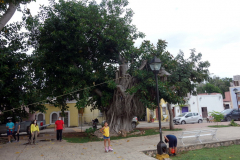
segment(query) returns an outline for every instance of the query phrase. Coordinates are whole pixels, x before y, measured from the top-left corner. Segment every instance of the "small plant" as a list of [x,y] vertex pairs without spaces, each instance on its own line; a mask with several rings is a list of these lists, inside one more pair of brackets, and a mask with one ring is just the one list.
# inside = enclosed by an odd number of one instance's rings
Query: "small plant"
[[85,131],[88,137],[90,138],[92,135],[92,133],[93,135],[96,130],[97,129],[92,128],[88,128],[90,129],[86,129],[86,131]]
[[215,122],[217,122],[217,126],[219,121],[220,123],[224,118],[224,116],[221,112],[213,111],[214,112],[210,112],[211,116],[213,117]]
[[136,126],[139,125],[139,121],[137,121],[136,124]]
[[239,125],[235,122],[234,121],[233,119],[232,119],[229,125],[232,126],[237,126]]

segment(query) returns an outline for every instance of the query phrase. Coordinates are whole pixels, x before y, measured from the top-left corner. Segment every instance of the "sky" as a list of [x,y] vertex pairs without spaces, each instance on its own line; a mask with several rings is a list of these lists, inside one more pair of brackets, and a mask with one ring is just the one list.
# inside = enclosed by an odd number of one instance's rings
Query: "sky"
[[[211,65],[209,69],[211,74],[222,78],[227,77],[231,78],[235,75],[240,75],[240,72],[237,66],[240,61],[240,1],[238,0],[169,0],[129,0],[129,4],[127,8],[131,8],[134,12],[133,20],[132,24],[136,25],[139,31],[145,33],[146,37],[143,39],[138,39],[135,44],[135,46],[139,46],[143,40],[150,40],[153,44],[157,43],[158,39],[162,39],[167,41],[168,45],[167,49],[172,55],[176,56],[181,49],[185,54],[186,59],[190,54],[190,49],[196,48],[197,53],[202,53],[202,59],[209,61]],[[39,4],[48,4],[48,0],[35,0],[38,2],[32,2],[26,6],[31,10],[33,15],[36,15],[39,9]],[[20,13],[16,12],[10,22],[17,21],[22,18]],[[95,1],[99,2],[102,0],[97,0]]]

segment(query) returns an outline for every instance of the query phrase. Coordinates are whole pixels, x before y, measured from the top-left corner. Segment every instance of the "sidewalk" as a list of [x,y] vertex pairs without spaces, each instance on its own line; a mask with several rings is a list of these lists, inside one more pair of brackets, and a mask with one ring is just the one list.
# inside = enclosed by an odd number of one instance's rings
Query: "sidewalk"
[[[159,135],[154,135],[152,136],[147,136],[130,138],[119,140],[115,140],[111,141],[112,147],[114,150],[113,152],[105,153],[104,151],[103,142],[92,142],[80,144],[68,143],[64,141],[62,142],[41,142],[37,145],[23,145],[24,140],[19,143],[16,143],[0,145],[0,160],[26,160],[30,159],[45,160],[72,160],[76,159],[87,160],[132,160],[136,159],[139,160],[154,160],[154,158],[147,156],[141,152],[147,150],[152,150],[156,149],[156,146],[159,141]],[[217,132],[217,137],[220,141],[230,139],[240,139],[239,131],[240,133],[240,127],[227,127],[225,128],[219,128]],[[196,128],[186,128],[186,130],[209,129],[209,127],[204,127],[201,125],[207,125],[203,123],[204,124],[192,124]],[[184,139],[185,145],[197,144],[194,138]],[[164,131],[163,136],[168,134],[172,134],[177,136],[181,134],[181,131]],[[212,142],[211,137],[206,136],[202,138],[203,143],[206,142]],[[183,145],[179,141],[178,146]],[[183,124],[178,126],[184,126]]]

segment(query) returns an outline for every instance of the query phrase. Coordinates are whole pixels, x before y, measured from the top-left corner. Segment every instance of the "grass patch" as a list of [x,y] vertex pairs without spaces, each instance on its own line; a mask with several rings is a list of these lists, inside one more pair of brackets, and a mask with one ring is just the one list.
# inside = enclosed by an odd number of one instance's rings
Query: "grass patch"
[[168,129],[162,129],[162,131],[182,131],[184,129],[182,129],[177,128],[172,130]]
[[240,151],[240,145],[233,145],[225,147],[223,146],[215,148],[204,148],[199,150],[195,150],[186,152],[182,152],[178,154],[174,157],[171,157],[172,160],[224,160],[228,159],[235,160],[239,160],[240,154],[239,149]]
[[[145,132],[145,134],[139,135],[141,134],[133,135],[128,135],[133,133],[136,132],[140,132],[139,130],[135,130],[130,132],[126,137],[116,136],[111,136],[110,140],[116,140],[129,138],[134,137],[148,136],[155,135],[159,134],[159,131],[155,129],[148,129],[144,130]],[[103,139],[93,136],[89,137],[85,136],[87,137],[63,137],[63,139],[70,143],[84,143],[96,141],[103,141]],[[172,130],[168,129],[162,129],[162,131],[180,131],[183,129],[176,129]]]
[[212,126],[207,126],[210,127],[217,128],[230,127],[229,125],[210,125]]

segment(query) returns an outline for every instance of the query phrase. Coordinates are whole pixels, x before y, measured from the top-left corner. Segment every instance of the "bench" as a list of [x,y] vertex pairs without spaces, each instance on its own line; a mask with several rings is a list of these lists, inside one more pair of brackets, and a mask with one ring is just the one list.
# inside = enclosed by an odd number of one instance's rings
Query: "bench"
[[183,139],[186,138],[197,138],[195,139],[201,143],[203,142],[201,141],[200,137],[207,136],[212,136],[212,141],[214,137],[218,142],[218,140],[216,136],[217,129],[207,129],[205,130],[201,130],[187,131],[183,131],[181,135],[176,138],[180,139],[184,146],[185,144],[183,143]]

